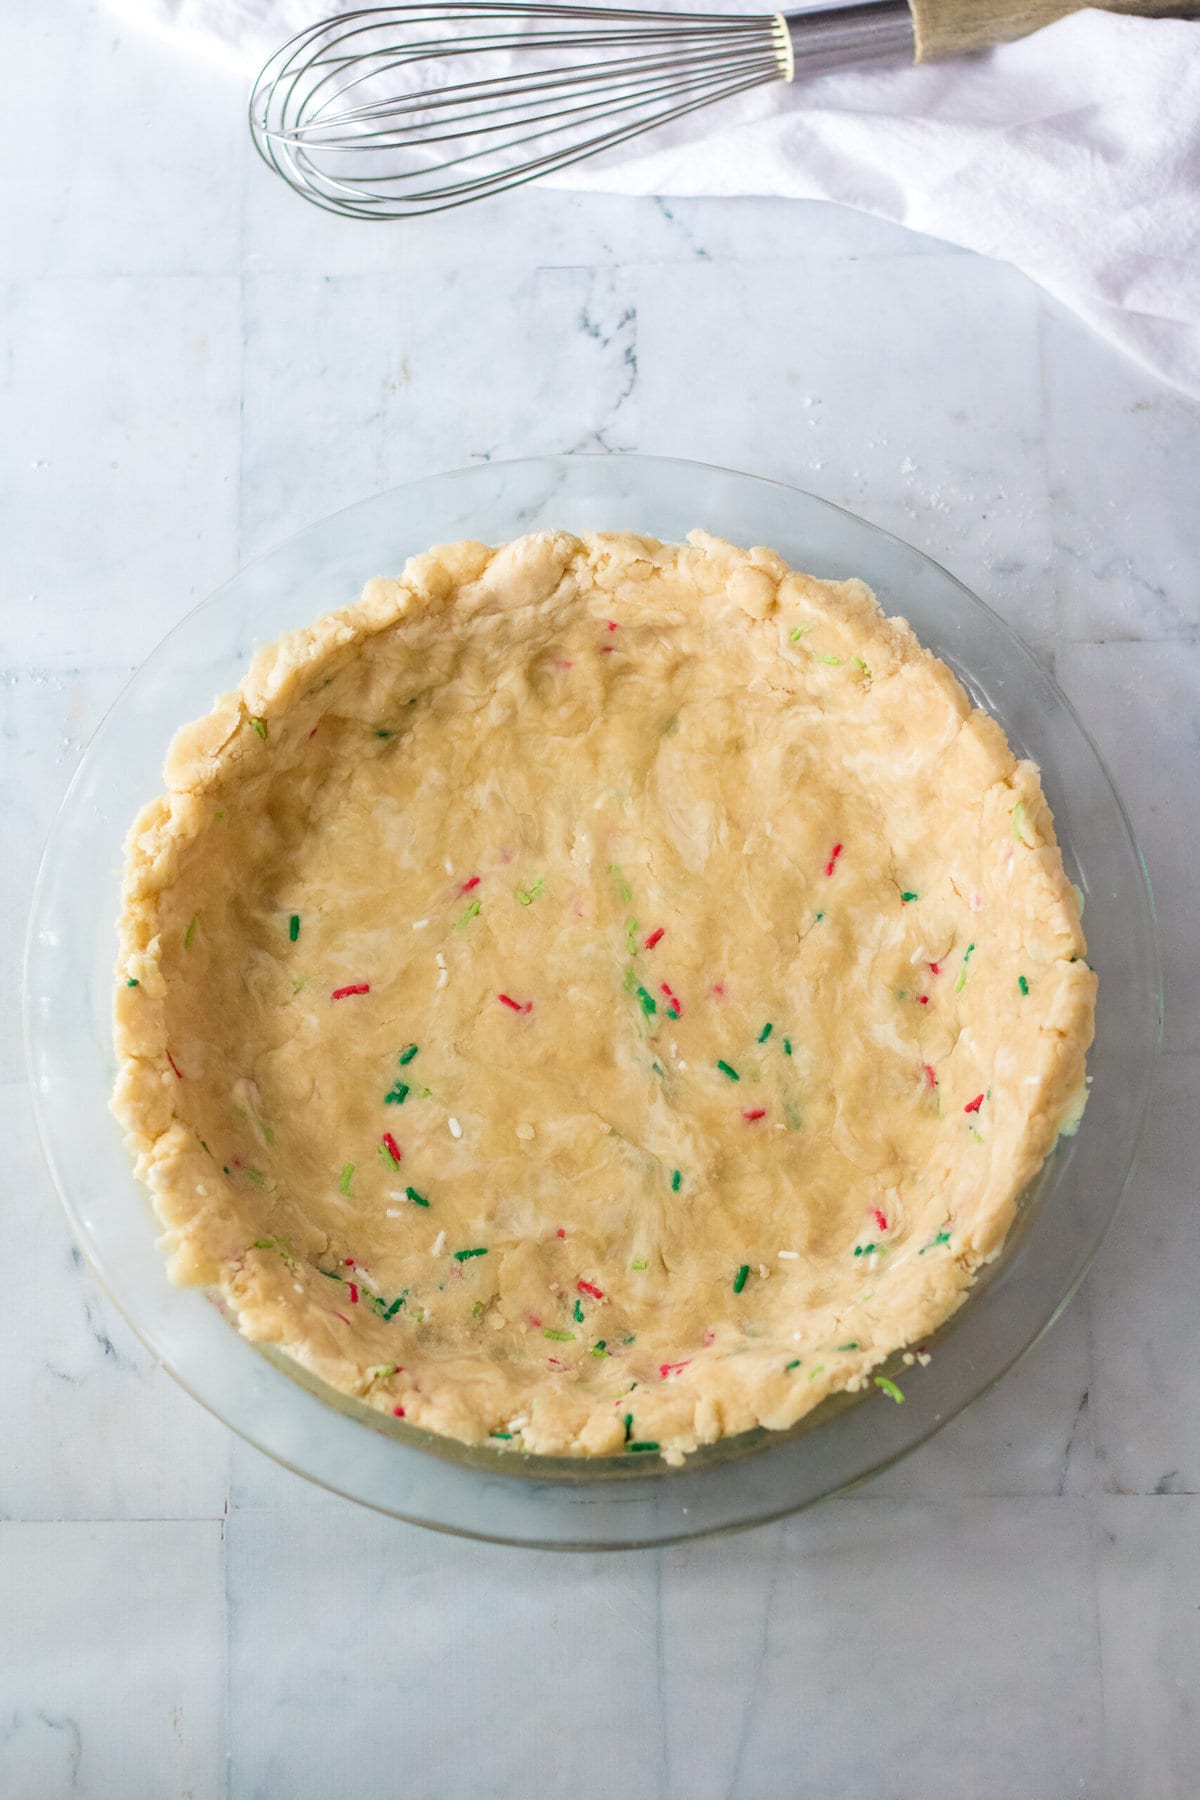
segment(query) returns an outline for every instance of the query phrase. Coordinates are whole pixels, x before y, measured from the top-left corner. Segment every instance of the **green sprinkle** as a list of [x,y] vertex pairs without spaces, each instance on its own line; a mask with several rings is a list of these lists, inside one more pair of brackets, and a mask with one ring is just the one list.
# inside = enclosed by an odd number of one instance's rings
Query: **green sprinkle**
[[976,1143],[983,1143],[982,1136],[972,1124],[969,1128],[970,1135]]
[[254,1240],[251,1247],[265,1250],[275,1248],[275,1242],[274,1238],[262,1238],[264,1239]]
[[[625,1346],[637,1340],[635,1334],[628,1334],[622,1341]],[[635,1381],[631,1387],[630,1392],[638,1385]]]
[[739,1294],[743,1291],[749,1274],[750,1266],[747,1264],[740,1267],[733,1281],[733,1290],[735,1294]]
[[460,917],[455,923],[454,930],[464,930],[471,920],[479,915],[481,910],[481,903],[479,899],[471,901]]
[[215,811],[213,817],[215,821],[223,820],[226,816],[225,810],[223,809]]
[[266,1178],[263,1172],[252,1166],[246,1166],[243,1171],[249,1179],[258,1187],[264,1186]]
[[531,905],[541,894],[544,888],[544,878],[538,878],[528,889],[517,888],[516,892],[519,902],[525,906]]
[[299,992],[306,984],[306,978],[301,977],[293,980],[292,987],[293,996]]
[[489,1436],[494,1439],[498,1439],[507,1441],[512,1439],[513,1433],[500,1430],[490,1431]]
[[877,1247],[873,1242],[864,1246],[856,1246],[854,1250],[854,1256],[857,1257],[870,1254],[875,1251]]
[[632,899],[632,890],[622,870],[619,865],[613,864],[609,866],[609,873],[616,879],[620,898],[627,903]]
[[819,1374],[824,1373],[825,1365],[818,1365],[810,1371],[809,1378],[810,1380],[815,1379]]
[[876,1386],[897,1404],[904,1404],[905,1397],[901,1389],[890,1378],[876,1375],[873,1379]]
[[928,1249],[946,1244],[950,1241],[951,1235],[949,1229],[942,1229],[931,1242],[922,1247],[918,1253],[919,1255],[923,1255]]
[[626,941],[628,954],[635,957],[637,953],[636,933],[638,921],[630,917],[626,922]]
[[656,1453],[660,1449],[657,1441],[634,1441],[627,1444],[628,1451],[632,1453]]
[[289,937],[291,942],[297,942],[300,932],[300,915],[291,915],[289,923]]
[[785,1055],[791,1057],[793,1053],[790,1039],[786,1037],[782,1041]]
[[823,911],[818,911],[815,915],[816,922],[820,922],[824,919],[825,915]]
[[125,985],[129,988],[134,988],[140,985],[137,978],[128,978]]
[[606,1340],[599,1340],[592,1348],[591,1354],[595,1356],[603,1356],[607,1354],[606,1345]]
[[735,1082],[740,1081],[740,1075],[733,1067],[723,1060],[716,1061],[716,1067],[728,1078]]
[[343,1277],[335,1270],[318,1269],[317,1271],[327,1278],[332,1279],[339,1282],[343,1282]]
[[647,1262],[643,1259],[632,1261],[631,1269],[635,1271],[644,1271],[647,1267]]
[[407,1186],[405,1190],[406,1195],[411,1202],[424,1208],[428,1208],[430,1204],[429,1200],[418,1192],[414,1187]]
[[371,1371],[373,1379],[385,1379],[399,1372],[398,1366],[394,1364],[388,1365],[379,1365]]
[[641,1005],[644,1014],[648,1017],[653,1016],[657,1011],[657,1002],[644,986],[639,985],[636,989],[636,995]]
[[419,1047],[416,1043],[411,1043],[401,1052],[398,1059],[400,1066],[405,1066],[413,1060],[418,1053]]
[[772,1023],[768,1022],[762,1029],[757,1038],[758,1043],[765,1043],[771,1035],[774,1028]]
[[801,1359],[795,1359],[787,1364],[784,1371],[789,1373],[801,1366]]
[[858,1341],[851,1341],[837,1347],[839,1352],[844,1352],[857,1350],[860,1346]]
[[573,1317],[577,1323],[582,1323],[584,1318],[582,1303],[580,1299],[576,1299],[573,1311]]
[[789,634],[790,641],[795,642],[805,635],[813,629],[812,625],[798,625],[793,628]]
[[389,739],[392,734],[389,730],[377,728],[374,735],[379,739]]
[[268,729],[266,721],[260,717],[251,717],[249,721],[250,725],[262,740],[266,741],[268,734]]
[[477,1300],[472,1307],[472,1318],[478,1318],[484,1313],[484,1304],[481,1300]]
[[475,1247],[454,1252],[454,1259],[461,1263],[467,1260],[488,1254],[487,1247]]
[[1026,843],[1021,829],[1026,809],[1024,801],[1018,801],[1014,807],[1012,817],[1012,833],[1015,839],[1023,844]]
[[919,900],[920,897],[918,893],[913,891],[906,891],[901,893],[901,902],[907,904]]
[[869,677],[871,676],[871,670],[864,660],[857,656],[853,656],[851,660],[854,666]]
[[843,658],[827,654],[819,657],[818,660],[822,663],[831,666],[841,666]]
[[543,1328],[543,1336],[548,1339],[559,1342],[574,1341],[576,1334],[570,1331],[548,1328]]
[[405,1292],[392,1301],[383,1313],[382,1316],[385,1322],[390,1322],[403,1305],[407,1295],[407,1290]]
[[967,948],[963,957],[963,965],[954,989],[956,994],[962,991],[965,985],[967,977],[967,965],[976,945],[972,942]]
[[343,1196],[350,1197],[350,1184],[356,1165],[348,1162],[342,1169],[339,1183],[339,1187]]
[[190,950],[194,937],[197,924],[197,916],[193,915],[186,930],[183,941],[183,949]]
[[1029,983],[1024,975],[1018,976],[1018,986],[1022,996],[1027,996],[1029,992]]
[[623,1419],[625,1440],[627,1444],[632,1436],[633,1414],[625,1414]]
[[393,1104],[402,1105],[411,1090],[408,1084],[398,1081],[395,1085],[385,1096],[385,1104]]
[[672,1172],[671,1181],[671,1188],[674,1193],[680,1190],[682,1182],[682,1175],[680,1169],[676,1169]]

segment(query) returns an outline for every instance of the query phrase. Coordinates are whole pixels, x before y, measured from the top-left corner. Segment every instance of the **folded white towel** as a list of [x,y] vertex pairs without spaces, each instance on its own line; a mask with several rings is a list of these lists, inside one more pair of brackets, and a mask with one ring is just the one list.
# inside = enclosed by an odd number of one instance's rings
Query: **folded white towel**
[[[1200,398],[1200,24],[1085,11],[1070,16],[1030,38],[946,64],[847,71],[752,93],[556,175],[559,187],[667,195],[781,195],[838,201],[1014,263],[1164,381]],[[121,14],[171,32],[199,50],[253,70],[292,33],[338,7],[330,0],[113,0]]]

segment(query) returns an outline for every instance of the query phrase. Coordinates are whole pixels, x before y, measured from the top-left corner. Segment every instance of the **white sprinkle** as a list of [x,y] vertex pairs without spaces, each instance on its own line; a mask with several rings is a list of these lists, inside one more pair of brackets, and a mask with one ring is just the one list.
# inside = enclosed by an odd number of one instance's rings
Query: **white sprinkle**
[[917,1353],[917,1361],[920,1366],[925,1367],[930,1365],[932,1358],[928,1353]]
[[453,875],[453,867],[451,862],[447,859],[444,863],[445,872],[449,875]]
[[915,1356],[910,1352],[905,1352],[902,1357],[902,1361],[905,1366],[913,1366],[915,1362]]
[[678,1060],[677,1067],[682,1071],[686,1071],[688,1067],[688,1064],[686,1060]]
[[401,1215],[401,1209],[397,1207],[395,1208],[386,1208],[386,1216],[390,1218],[399,1218]]
[[760,1279],[765,1279],[769,1276],[769,1271],[766,1265],[760,1263],[758,1266],[758,1272]]
[[440,1231],[431,1248],[430,1254],[435,1257],[440,1255],[444,1249],[446,1238],[445,1230]]
[[527,1416],[519,1416],[507,1422],[506,1429],[516,1432],[522,1429],[527,1425],[529,1421]]
[[446,965],[444,955],[440,950],[436,955],[436,963],[439,969],[445,969]]
[[533,1140],[535,1133],[533,1126],[527,1123],[522,1123],[517,1125],[515,1129],[517,1138],[523,1141],[529,1141]]
[[411,928],[415,930],[424,928],[428,926],[430,922],[429,918],[425,918],[417,921],[413,921]]
[[303,1294],[304,1289],[301,1283],[293,1283],[293,1287],[295,1292]]
[[451,1134],[456,1140],[462,1138],[462,1128],[457,1118],[452,1116],[448,1118],[448,1127]]
[[448,984],[449,976],[448,971],[444,967],[439,973],[437,987],[442,988]]
[[782,1260],[799,1260],[799,1253],[791,1250],[779,1250],[777,1253],[778,1258]]

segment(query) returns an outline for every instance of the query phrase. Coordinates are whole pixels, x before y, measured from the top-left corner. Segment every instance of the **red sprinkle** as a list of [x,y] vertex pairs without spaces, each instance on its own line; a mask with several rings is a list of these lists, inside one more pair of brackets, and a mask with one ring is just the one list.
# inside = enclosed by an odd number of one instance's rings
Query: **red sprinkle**
[[585,1293],[597,1299],[604,1299],[603,1291],[594,1285],[584,1280],[580,1279],[577,1283],[577,1291]]
[[385,1132],[381,1140],[394,1164],[399,1164],[402,1158],[402,1150],[390,1132]]
[[930,1089],[936,1089],[938,1084],[936,1074],[932,1065],[924,1064],[924,1070]]
[[540,1317],[530,1314],[529,1319],[531,1325],[536,1328],[540,1328],[542,1324],[542,1321]]
[[928,965],[931,971],[935,976],[941,973],[940,963],[933,962]]
[[607,628],[610,632],[618,630],[618,626],[617,622],[610,620],[607,624]]
[[888,1227],[887,1219],[881,1209],[873,1208],[873,1215],[880,1231],[883,1232],[887,1231]]
[[347,1285],[349,1293],[351,1304],[358,1304],[359,1298],[358,1286],[353,1282],[348,1282]]
[[565,1239],[566,1234],[565,1229],[561,1227],[557,1229],[556,1236],[560,1239]]
[[346,986],[332,991],[331,1000],[335,1001],[344,998],[368,993],[370,989],[369,983],[361,983]]
[[308,735],[309,741],[316,734],[318,727],[314,726]]
[[343,1266],[353,1268],[356,1266],[355,1261],[352,1257],[343,1258]]
[[166,1050],[167,1059],[177,1078],[183,1079],[182,1073],[175,1061],[169,1050]]
[[333,1315],[349,1326],[351,1323],[347,1317],[334,1309]]
[[965,1105],[963,1109],[965,1113],[979,1112],[985,1096],[982,1092],[974,1099]]
[[758,1109],[743,1110],[742,1116],[745,1121],[750,1122],[756,1121],[766,1116],[766,1108],[756,1108]]
[[665,1363],[659,1366],[660,1378],[664,1380],[676,1374],[688,1366],[692,1359],[685,1360],[673,1363]]
[[721,997],[725,996],[725,986],[721,983],[717,983],[712,985],[712,993]]
[[402,1406],[397,1406],[393,1408],[394,1416],[401,1418],[405,1417],[405,1408]]
[[519,1013],[528,1014],[533,1011],[533,1002],[520,1003],[505,993],[501,993],[497,996],[501,1003],[510,1009]]
[[834,845],[829,859],[825,868],[825,875],[828,877],[832,876],[836,862],[843,850],[843,845],[839,842]]
[[460,890],[460,894],[466,894],[480,884],[480,876],[474,875],[461,885]]
[[665,933],[665,928],[660,927],[649,934],[644,941],[644,948],[648,950],[651,949],[661,940]]
[[664,982],[660,984],[660,991],[668,998],[670,1016],[676,1019],[681,1018],[682,1008],[681,1003],[668,984]]
[[918,1003],[922,1005],[929,1005],[929,996],[923,995],[918,997]]

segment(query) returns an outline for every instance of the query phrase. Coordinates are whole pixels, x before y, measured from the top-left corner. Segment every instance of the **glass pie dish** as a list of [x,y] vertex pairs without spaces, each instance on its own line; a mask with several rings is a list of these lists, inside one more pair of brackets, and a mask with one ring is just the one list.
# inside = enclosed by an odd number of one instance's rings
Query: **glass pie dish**
[[[743,1527],[791,1512],[874,1474],[913,1449],[1000,1378],[1056,1317],[1076,1289],[1124,1191],[1142,1128],[1159,1033],[1160,999],[1152,905],[1144,869],[1121,802],[1089,737],[1052,680],[997,616],[919,551],[824,501],[778,484],[688,462],[633,456],[543,458],[484,465],[409,484],[337,513],[251,565],[187,617],[140,668],[95,735],[70,786],[46,850],[36,889],[25,967],[26,1036],[35,1104],[48,1160],[77,1237],[109,1294],[153,1353],[193,1396],[257,1447],[308,1479],[407,1521],[495,1541],[561,1548],[634,1547]],[[331,1391],[288,1360],[237,1335],[215,1296],[169,1283],[148,1198],[134,1178],[108,1105],[115,1069],[110,1018],[123,837],[140,804],[160,791],[162,759],[172,733],[236,683],[257,646],[356,598],[367,576],[399,572],[409,554],[464,536],[497,543],[538,528],[633,531],[675,540],[697,525],[743,545],[768,544],[795,566],[827,578],[862,577],[957,674],[973,699],[1000,720],[1015,751],[1039,764],[1068,871],[1085,897],[1089,957],[1101,978],[1089,1106],[1079,1135],[1062,1141],[1024,1197],[1010,1239],[961,1310],[932,1340],[929,1366],[883,1370],[903,1377],[904,1405],[879,1394],[832,1397],[789,1433],[753,1432],[702,1448],[678,1470],[621,1457],[551,1460],[434,1438]]]

